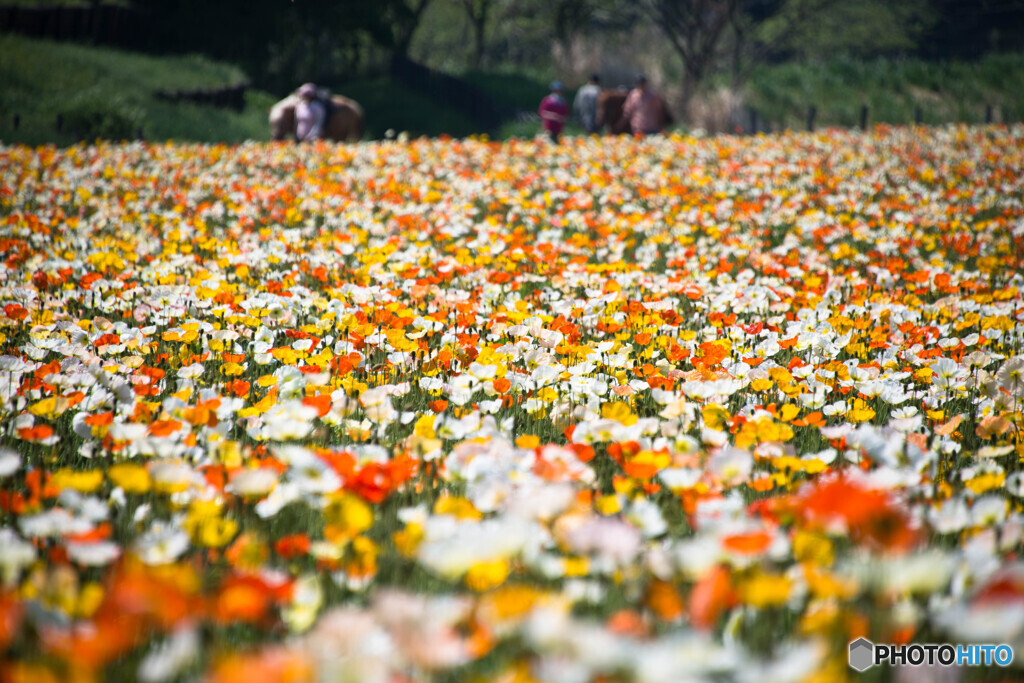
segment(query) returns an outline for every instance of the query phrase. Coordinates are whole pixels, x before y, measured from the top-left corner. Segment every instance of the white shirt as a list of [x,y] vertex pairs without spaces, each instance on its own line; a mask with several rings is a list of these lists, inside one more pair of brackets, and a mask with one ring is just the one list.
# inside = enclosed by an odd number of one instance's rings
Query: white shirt
[[326,122],[326,109],[322,103],[316,100],[307,100],[303,99],[295,106],[296,136],[298,140],[314,140],[322,137],[323,128]]
[[581,124],[589,132],[596,130],[596,116],[598,99],[601,89],[598,85],[588,83],[578,90],[574,100],[574,110]]

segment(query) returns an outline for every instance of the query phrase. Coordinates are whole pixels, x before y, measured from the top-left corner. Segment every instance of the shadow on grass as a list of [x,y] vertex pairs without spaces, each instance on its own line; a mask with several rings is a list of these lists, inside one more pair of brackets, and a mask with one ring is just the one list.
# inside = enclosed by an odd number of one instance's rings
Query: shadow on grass
[[[542,80],[527,75],[507,73],[468,72],[463,79],[474,85],[491,97],[506,118],[510,118],[520,111],[536,111],[540,101],[548,93],[548,84]],[[572,93],[567,93],[571,100]]]
[[355,80],[333,87],[333,91],[354,99],[360,103],[364,110],[366,121],[365,139],[381,139],[389,129],[397,133],[405,132],[414,137],[448,135],[455,137],[463,137],[483,132],[483,128],[471,119],[446,105],[443,98],[432,98],[417,93],[396,83],[387,77]]

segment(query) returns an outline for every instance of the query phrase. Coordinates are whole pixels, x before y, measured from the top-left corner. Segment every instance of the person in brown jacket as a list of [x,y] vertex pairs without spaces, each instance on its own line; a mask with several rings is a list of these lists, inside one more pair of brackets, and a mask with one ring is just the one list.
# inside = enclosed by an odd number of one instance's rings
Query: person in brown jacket
[[622,119],[622,108],[629,91],[623,86],[619,88],[603,90],[598,97],[596,124],[599,131],[607,126],[610,133],[615,135],[629,132],[628,120]]
[[628,121],[630,131],[634,134],[647,135],[660,133],[672,121],[670,113],[663,99],[648,83],[646,77],[641,75],[637,80],[636,85],[627,97],[623,105],[622,118]]

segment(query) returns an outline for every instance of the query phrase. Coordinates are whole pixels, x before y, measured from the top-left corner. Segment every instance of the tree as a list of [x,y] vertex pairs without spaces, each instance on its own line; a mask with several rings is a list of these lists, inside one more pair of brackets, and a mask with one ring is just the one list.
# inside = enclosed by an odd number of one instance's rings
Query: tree
[[527,66],[544,68],[550,64],[551,47],[555,38],[552,28],[554,23],[551,0],[498,0],[495,6],[492,36],[491,40],[495,48],[506,62],[520,67]]
[[585,27],[593,17],[595,9],[595,3],[591,0],[559,0],[553,5],[555,34],[556,38],[565,45],[571,41],[573,34]]
[[990,51],[1019,50],[1024,43],[1024,0],[929,0],[933,10],[932,22],[926,29],[924,39],[919,42],[918,51],[921,56],[930,59],[953,59],[969,60],[976,59]]
[[763,21],[747,21],[750,36],[760,51],[756,56],[782,59],[796,57],[820,59],[839,54],[858,57],[911,52],[915,50],[921,37],[934,22],[931,0],[903,0],[897,4],[885,0],[860,0],[856,2],[836,2],[828,4],[827,11],[817,11],[812,7],[813,22],[801,21],[799,15],[809,11],[804,2],[791,1]]
[[393,62],[399,62],[408,59],[409,50],[416,31],[431,0],[380,0],[374,3],[369,15],[361,17],[371,37],[382,46],[391,50]]
[[470,60],[470,66],[474,69],[480,69],[486,47],[486,33],[488,20],[493,4],[493,0],[457,0],[457,4],[462,7],[471,26],[473,34],[473,49]]
[[683,62],[682,106],[686,113],[694,96],[731,47],[734,85],[739,85],[749,73],[749,66],[785,37],[816,22],[838,0],[635,0],[662,30]]
[[567,48],[576,37],[597,34],[606,35],[618,32],[627,32],[639,22],[645,19],[644,13],[632,4],[619,2],[615,0],[550,0],[550,11],[553,15],[555,39]]
[[721,38],[733,20],[741,0],[640,0],[642,6],[665,34],[683,62],[684,76],[682,87],[682,103],[684,111],[688,111],[690,102],[714,65],[719,52]]

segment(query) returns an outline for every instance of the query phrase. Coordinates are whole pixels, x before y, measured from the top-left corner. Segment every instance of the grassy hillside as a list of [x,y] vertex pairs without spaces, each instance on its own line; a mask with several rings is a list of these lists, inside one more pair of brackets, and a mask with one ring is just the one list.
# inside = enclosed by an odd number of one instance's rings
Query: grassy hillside
[[[245,81],[245,74],[235,67],[194,56],[157,58],[105,48],[37,40],[9,35],[0,38],[0,142],[69,144],[77,139],[134,137],[139,128],[147,140],[181,140],[235,142],[247,139],[266,140],[269,136],[265,115],[275,98],[266,93],[249,90],[243,111],[157,99],[157,90],[189,90],[228,86]],[[758,68],[746,86],[743,100],[774,128],[803,128],[809,105],[817,107],[817,125],[857,126],[862,105],[869,105],[871,122],[908,123],[920,107],[923,123],[981,122],[987,105],[995,107],[995,120],[1014,121],[1024,118],[1024,54],[990,56],[976,63],[928,63],[915,60],[886,60],[860,61],[838,58],[823,64],[789,64]],[[366,111],[368,139],[382,138],[388,130],[431,136],[445,134],[460,137],[483,132],[481,125],[448,104],[442,92],[431,98],[412,91],[382,76],[328,85],[360,102]],[[540,122],[529,117],[547,90],[547,80],[537,73],[469,72],[462,77],[482,90],[510,117],[498,132],[498,137],[528,137],[540,133]],[[64,119],[62,132],[55,130],[58,113]],[[575,135],[580,129],[570,124],[566,132]],[[20,125],[14,129],[14,114],[20,115]],[[515,119],[517,111],[528,116]]]
[[[245,81],[245,74],[236,68],[194,56],[157,58],[110,49],[0,35],[0,113],[0,141],[36,144],[47,142],[73,143],[76,130],[80,137],[132,138],[140,127],[146,140],[186,139],[205,141],[233,141],[267,137],[266,111],[274,99],[263,93],[249,92],[245,109],[239,112],[215,107],[161,101],[154,96],[157,90],[188,90],[228,86]],[[58,113],[63,117],[62,133],[55,130]],[[20,114],[20,125],[14,130],[13,115]]]
[[[235,142],[247,139],[268,140],[267,112],[276,98],[266,93],[249,90],[243,112],[206,105],[159,100],[154,94],[160,90],[189,90],[229,86],[246,80],[245,74],[235,67],[196,56],[154,57],[105,48],[0,35],[0,113],[0,140],[7,142],[69,144],[79,138],[133,138],[140,127],[146,140],[182,140]],[[360,101],[367,113],[367,138],[382,138],[389,129],[410,134],[467,136],[481,131],[477,123],[445,104],[443,98],[428,98],[383,78],[365,78],[334,86],[334,90]],[[58,113],[63,117],[62,132],[55,130]],[[20,125],[14,130],[13,115],[20,114]]]
[[991,105],[996,120],[1017,121],[1024,117],[1024,54],[992,54],[975,63],[952,62],[932,63],[919,60],[880,59],[867,61],[838,58],[822,64],[787,64],[761,68],[755,71],[746,88],[747,102],[777,126],[801,127],[805,125],[807,109],[811,104],[817,108],[819,125],[853,126],[858,124],[861,106],[869,105],[871,122],[906,123],[914,121],[915,109],[919,108],[923,124],[984,121],[987,105]]

